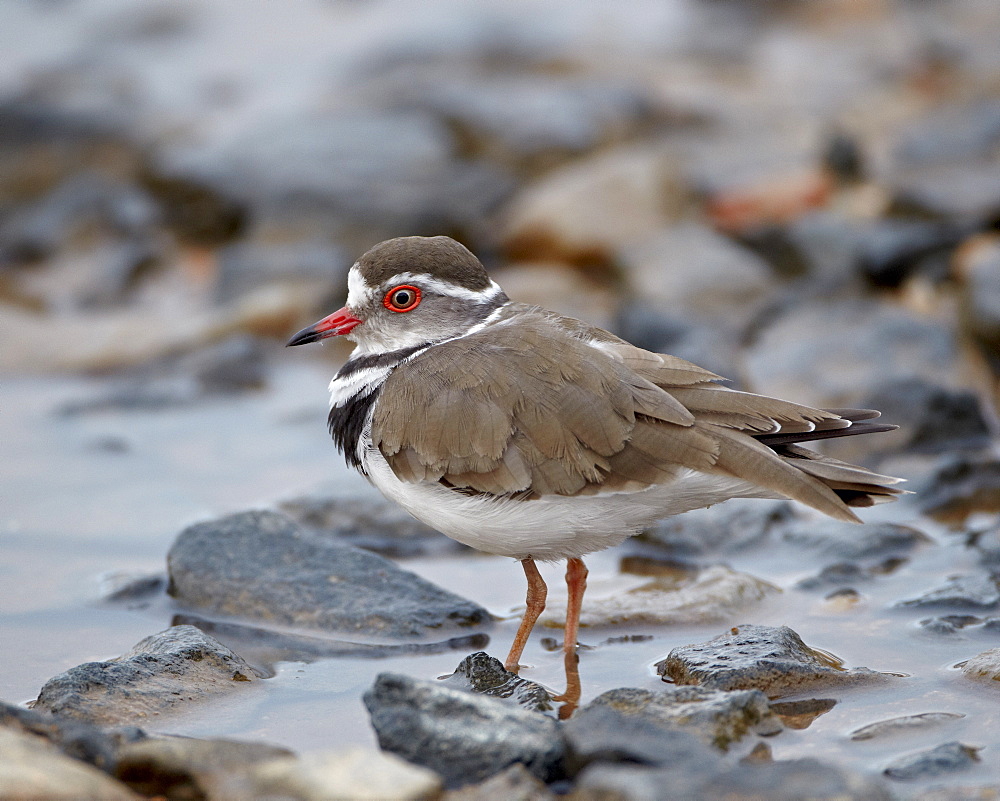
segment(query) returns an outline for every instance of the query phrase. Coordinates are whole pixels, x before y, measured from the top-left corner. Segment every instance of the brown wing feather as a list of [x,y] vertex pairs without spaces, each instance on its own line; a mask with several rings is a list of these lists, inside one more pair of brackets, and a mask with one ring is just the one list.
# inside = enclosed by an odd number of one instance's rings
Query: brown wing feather
[[[785,441],[833,434],[875,414],[856,410],[821,410],[763,396],[729,390],[713,383],[719,376],[675,357],[646,352],[608,334],[542,310],[520,307],[516,320],[435,347],[397,368],[384,383],[372,420],[372,438],[398,477],[405,481],[440,481],[458,489],[491,494],[569,495],[636,490],[674,480],[684,469],[732,475],[802,502],[840,519],[857,520],[846,504],[861,505],[899,492],[890,486],[896,480],[822,457]],[[587,342],[588,332],[598,341],[598,348]]]

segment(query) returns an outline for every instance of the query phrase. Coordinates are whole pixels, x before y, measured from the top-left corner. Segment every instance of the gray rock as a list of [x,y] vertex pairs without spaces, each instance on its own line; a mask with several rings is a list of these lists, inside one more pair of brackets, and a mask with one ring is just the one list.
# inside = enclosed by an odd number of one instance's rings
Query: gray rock
[[1000,579],[988,574],[976,574],[952,577],[942,586],[928,591],[917,597],[900,601],[896,605],[902,607],[929,608],[942,607],[974,609],[994,609],[1000,606]]
[[949,742],[930,749],[906,756],[894,761],[884,769],[883,773],[890,778],[897,780],[922,780],[934,778],[969,768],[980,760],[978,756],[979,749],[956,742]]
[[86,762],[107,773],[113,772],[120,749],[125,744],[143,740],[146,735],[139,729],[130,726],[108,731],[85,721],[50,714],[15,706],[0,702],[0,731],[18,732],[45,739],[66,755],[82,762]]
[[994,160],[978,163],[939,165],[905,172],[892,177],[890,181],[893,192],[893,209],[899,213],[945,220],[971,221],[986,226],[1000,213],[1000,194],[996,191],[1000,182],[1000,168]]
[[856,524],[824,519],[806,524],[791,525],[781,531],[781,540],[786,543],[814,551],[825,557],[830,557],[842,560],[879,560],[910,555],[934,542],[928,535],[912,527],[889,523]]
[[[782,592],[779,588],[754,576],[719,565],[714,565],[679,583],[672,577],[657,577],[642,585],[608,596],[590,598],[581,611],[580,622],[582,626],[631,625],[691,625],[726,620],[768,597]],[[565,618],[565,602],[558,600],[547,606],[539,620],[544,624],[561,625]]]
[[352,498],[339,498],[320,496],[304,496],[279,503],[279,509],[305,528],[360,548],[394,558],[405,558],[450,553],[472,553],[471,549],[449,538],[414,518],[397,505],[376,497]]
[[447,791],[442,797],[442,801],[505,801],[556,801],[557,797],[547,786],[534,776],[522,764],[515,764],[477,785],[469,785],[455,790]]
[[892,434],[891,447],[899,450],[929,453],[984,447],[991,435],[981,400],[975,393],[964,389],[951,389],[919,377],[890,382],[875,388],[863,402],[864,408],[879,409],[884,418],[899,426],[900,430]]
[[985,651],[966,661],[961,667],[964,676],[970,679],[982,681],[1000,682],[1000,647]]
[[875,722],[861,727],[853,731],[850,735],[851,740],[860,741],[893,736],[902,733],[936,727],[948,722],[964,718],[965,714],[942,712],[929,712],[919,714],[903,716]]
[[722,797],[730,801],[757,801],[764,798],[775,801],[891,801],[892,796],[880,782],[813,759],[745,764],[719,771],[698,771],[695,766],[687,766],[683,772],[673,768],[652,768],[641,766],[598,764],[588,769],[576,783],[573,796],[574,801],[605,801],[609,799],[635,801],[660,801],[677,798],[694,801],[716,801]]
[[993,569],[1000,566],[1000,527],[994,527],[983,531],[974,532],[970,537],[967,544],[972,547],[977,554],[981,563],[989,569]]
[[482,781],[515,763],[521,763],[534,775],[546,782],[561,777],[563,770],[564,743],[556,721],[544,715],[505,703],[501,700],[395,674],[380,674],[363,698],[381,747],[414,763],[432,769],[442,776],[447,787],[455,787]]
[[983,101],[962,106],[957,104],[939,105],[921,119],[911,121],[903,128],[895,149],[895,157],[901,166],[908,167],[970,160],[991,159],[1000,143],[1000,103],[993,101]]
[[918,500],[921,511],[944,523],[959,524],[974,512],[1000,512],[1000,460],[988,453],[951,455],[920,488]]
[[757,625],[741,625],[703,644],[679,647],[672,650],[666,659],[656,664],[657,671],[664,679],[682,685],[695,684],[717,690],[759,689],[772,698],[815,687],[869,684],[887,681],[889,676],[864,668],[845,669],[835,657],[808,647],[794,631],[787,627],[773,627]]
[[177,539],[169,551],[170,592],[183,606],[261,621],[331,631],[348,631],[395,637],[411,637],[446,626],[475,626],[492,620],[487,610],[450,593],[376,555],[307,533],[286,516],[266,510],[241,513],[187,528]]
[[631,763],[654,767],[670,768],[684,774],[692,770],[700,776],[722,765],[720,754],[689,731],[651,715],[634,714],[618,710],[613,705],[591,704],[577,712],[563,727],[567,745],[567,766],[571,776],[585,771],[591,766],[602,763]]
[[1000,246],[996,241],[987,240],[980,244],[970,247],[957,268],[963,280],[960,293],[962,320],[965,326],[986,354],[996,373],[1000,364]]
[[233,792],[245,781],[244,777],[254,772],[262,762],[291,756],[292,752],[285,748],[257,743],[172,737],[150,739],[122,747],[114,774],[117,779],[145,797],[155,796],[170,798],[235,798],[239,794]]
[[437,801],[441,796],[441,779],[431,771],[411,764],[391,754],[357,748],[341,752],[319,752],[306,754],[299,758],[273,759],[263,763],[244,781],[230,783],[224,799],[277,799],[293,801],[329,801],[333,799],[351,799],[355,801]]
[[235,623],[212,621],[190,614],[177,614],[172,617],[172,625],[193,625],[239,653],[252,665],[269,676],[274,675],[276,662],[291,661],[307,663],[330,658],[380,659],[409,655],[415,656],[456,651],[466,652],[471,649],[487,647],[490,637],[483,632],[435,642],[385,643],[362,643],[276,631],[264,628]]
[[642,533],[638,539],[666,548],[670,552],[683,556],[713,553],[732,553],[758,546],[770,539],[774,533],[799,517],[791,502],[750,499],[735,499],[709,508],[696,510],[682,515],[664,519]]
[[896,288],[913,276],[919,274],[941,281],[948,277],[949,261],[955,249],[969,233],[969,228],[950,224],[917,220],[899,220],[889,219],[872,226],[860,242],[857,255],[857,269],[861,276],[874,287]]
[[141,797],[93,766],[64,755],[43,739],[21,732],[0,728],[0,791],[5,799],[60,801],[79,801],[83,799],[99,799],[103,801],[134,801]]
[[596,698],[585,709],[597,706],[608,706],[627,715],[641,717],[671,728],[677,728],[694,734],[698,739],[723,751],[749,734],[767,736],[777,734],[784,726],[771,709],[766,696],[758,690],[740,690],[728,692],[692,686],[666,688],[656,692],[638,689],[619,689],[606,692]]
[[[956,338],[949,328],[898,307],[872,301],[838,300],[827,296],[791,305],[765,327],[746,353],[746,369],[756,391],[821,407],[856,407],[877,387],[891,381],[919,377],[948,386],[960,386],[957,366],[960,362]],[[864,437],[867,449],[890,446],[892,434],[880,434],[878,438]],[[879,353],[880,359],[872,359],[872,353]]]
[[499,660],[483,652],[476,652],[463,659],[452,676],[441,682],[450,687],[502,699],[507,699],[523,708],[535,711],[548,711],[553,708],[551,694],[541,686],[506,670]]
[[130,723],[170,711],[175,707],[236,690],[257,681],[259,676],[243,659],[218,642],[191,626],[178,626],[148,637],[117,659],[104,662],[85,663],[48,680],[31,707],[55,714],[103,725]]

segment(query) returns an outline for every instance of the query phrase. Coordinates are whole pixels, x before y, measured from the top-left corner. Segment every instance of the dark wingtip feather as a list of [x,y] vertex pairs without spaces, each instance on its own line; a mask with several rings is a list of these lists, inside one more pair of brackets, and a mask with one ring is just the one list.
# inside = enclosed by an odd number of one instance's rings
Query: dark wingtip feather
[[[888,432],[899,428],[895,425],[882,423],[854,422],[851,426],[846,428],[819,430],[808,432],[783,434],[779,432],[774,434],[764,434],[754,437],[761,443],[770,446],[813,441],[824,439]],[[863,420],[873,419],[869,417]]]

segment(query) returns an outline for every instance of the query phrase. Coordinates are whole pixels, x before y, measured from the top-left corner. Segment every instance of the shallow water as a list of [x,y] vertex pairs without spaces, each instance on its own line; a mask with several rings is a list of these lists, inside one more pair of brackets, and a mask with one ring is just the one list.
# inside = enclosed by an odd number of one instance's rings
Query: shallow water
[[[313,361],[294,361],[274,373],[272,388],[259,394],[170,409],[59,416],[59,407],[102,391],[99,379],[21,378],[3,380],[0,419],[0,644],[0,698],[14,703],[32,699],[47,678],[82,662],[116,657],[147,635],[168,627],[173,610],[167,598],[133,611],[99,601],[112,574],[163,573],[166,550],[183,527],[194,521],[275,502],[316,490],[348,494],[372,491],[361,478],[346,469],[325,432],[325,384],[330,369]],[[652,665],[676,646],[708,639],[739,623],[790,625],[809,645],[835,653],[847,664],[907,675],[879,687],[810,692],[802,698],[835,698],[839,703],[804,730],[788,729],[767,741],[777,759],[812,755],[874,774],[899,756],[953,740],[984,748],[978,766],[932,784],[1000,783],[1000,760],[996,760],[996,731],[1000,730],[1000,689],[964,679],[954,665],[998,644],[999,637],[976,633],[948,637],[923,633],[915,621],[948,611],[893,610],[890,604],[940,584],[947,575],[971,570],[976,562],[952,534],[914,517],[911,508],[903,502],[867,511],[864,518],[916,525],[942,543],[919,551],[895,573],[858,585],[862,600],[850,606],[790,588],[799,579],[814,574],[824,563],[810,551],[783,547],[732,556],[727,563],[783,587],[785,593],[724,623],[694,627],[582,630],[582,643],[594,646],[621,634],[651,634],[649,641],[603,645],[581,653],[584,701],[614,686],[661,687]],[[452,672],[464,652],[372,660],[334,659],[307,664],[281,663],[274,677],[234,695],[141,724],[152,731],[270,741],[304,752],[352,744],[376,745],[361,698],[379,671],[397,671],[427,679]],[[460,555],[410,560],[404,566],[508,618],[490,629],[490,653],[503,657],[517,625],[511,614],[523,600],[523,574],[513,560]],[[849,740],[850,732],[873,721],[925,712],[959,712],[966,717],[919,731],[859,742]],[[525,654],[523,676],[560,691],[563,684],[561,652],[543,650],[541,636],[560,637],[554,630],[535,634]],[[591,556],[588,598],[618,592],[647,580],[617,573],[622,548]],[[561,567],[542,566],[554,596],[561,591]]]

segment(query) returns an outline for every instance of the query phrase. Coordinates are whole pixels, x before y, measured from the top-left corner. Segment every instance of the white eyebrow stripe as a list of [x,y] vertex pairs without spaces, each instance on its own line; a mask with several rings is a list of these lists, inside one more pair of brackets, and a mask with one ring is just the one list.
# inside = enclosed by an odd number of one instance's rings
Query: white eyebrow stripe
[[[503,292],[502,288],[491,280],[489,286],[481,290],[471,290],[425,274],[409,272],[405,272],[394,276],[391,281],[392,285],[411,283],[427,289],[441,295],[457,298],[481,304],[490,302]],[[387,290],[392,287],[385,284]]]

